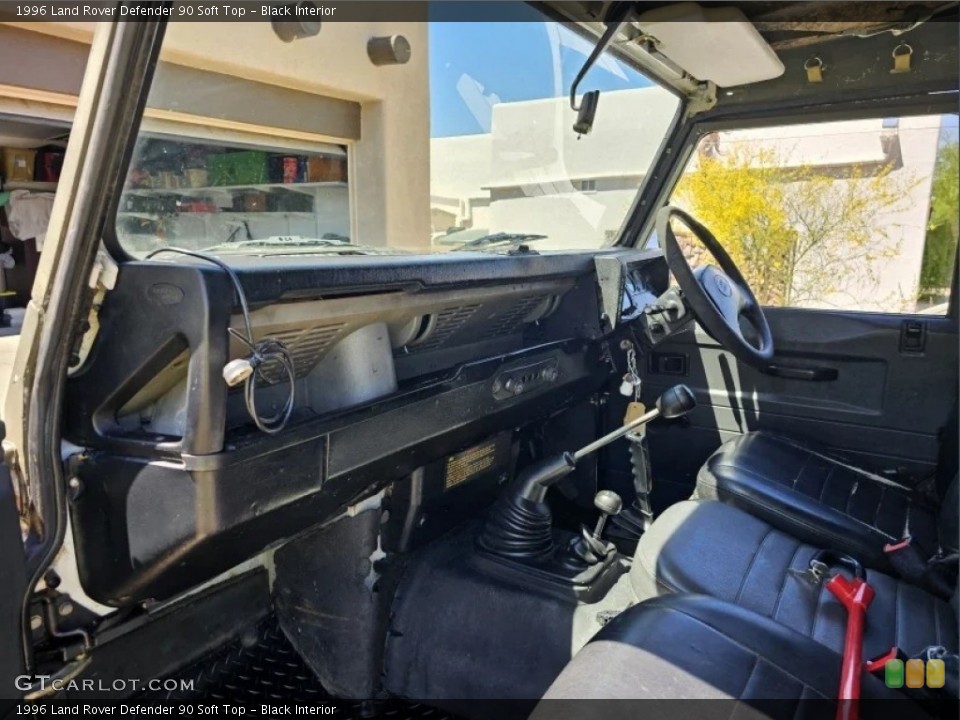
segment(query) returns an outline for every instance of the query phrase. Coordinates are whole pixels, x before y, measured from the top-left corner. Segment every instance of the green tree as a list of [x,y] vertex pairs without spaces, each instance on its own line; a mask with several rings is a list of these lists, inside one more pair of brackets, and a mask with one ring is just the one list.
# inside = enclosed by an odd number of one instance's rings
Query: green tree
[[937,303],[949,291],[958,241],[960,202],[960,143],[952,142],[941,147],[937,157],[931,192],[930,218],[927,231],[922,264],[918,300]]
[[698,158],[697,166],[685,174],[677,188],[674,201],[687,208],[713,231],[743,272],[762,305],[806,305],[842,293],[853,297],[872,292],[875,285],[877,261],[897,255],[898,246],[893,227],[878,221],[878,216],[900,208],[913,180],[891,166],[855,166],[842,170],[806,165],[791,165],[772,151],[745,144],[723,154]]

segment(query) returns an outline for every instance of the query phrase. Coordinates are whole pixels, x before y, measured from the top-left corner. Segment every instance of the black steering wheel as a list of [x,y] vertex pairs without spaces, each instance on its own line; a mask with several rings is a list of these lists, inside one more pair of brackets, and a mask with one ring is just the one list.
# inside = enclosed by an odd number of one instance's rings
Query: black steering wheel
[[[744,363],[760,368],[766,367],[774,355],[774,343],[768,323],[756,298],[737,266],[711,232],[687,213],[673,206],[666,206],[657,213],[656,231],[662,245],[668,265],[679,285],[685,300],[704,329],[719,343]],[[682,221],[703,244],[720,267],[708,264],[692,269],[685,257],[670,224],[675,218]],[[754,344],[746,338],[740,324],[741,317],[747,319],[758,335],[758,344]]]

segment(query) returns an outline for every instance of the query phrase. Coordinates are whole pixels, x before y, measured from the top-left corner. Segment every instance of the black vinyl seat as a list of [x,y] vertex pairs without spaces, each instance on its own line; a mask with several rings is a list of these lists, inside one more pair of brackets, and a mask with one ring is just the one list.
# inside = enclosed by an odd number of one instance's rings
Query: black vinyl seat
[[[600,631],[571,661],[551,686],[531,718],[596,718],[599,707],[585,703],[554,703],[550,701],[576,699],[732,699],[744,701],[773,700],[778,702],[761,706],[772,717],[833,717],[834,711],[823,703],[837,697],[842,657],[830,649],[749,610],[703,595],[675,595],[647,601],[628,609]],[[898,712],[917,709],[897,690],[888,689],[876,676],[862,674],[861,699],[902,700],[896,705]],[[637,717],[637,707],[625,706],[619,715],[615,705],[602,707],[604,716]],[[708,706],[711,716],[741,716],[732,707]],[[799,700],[822,701],[798,706]],[[912,712],[897,717],[914,716]]]
[[[641,598],[672,593],[703,593],[741,606],[773,620],[838,652],[842,652],[847,612],[821,583],[814,583],[806,572],[811,558],[822,546],[809,545],[736,507],[712,500],[691,500],[675,504],[658,517],[639,542],[630,576],[635,592]],[[867,612],[864,641],[864,658],[878,657],[896,646],[911,656],[932,645],[942,645],[955,654],[958,649],[957,594],[949,602],[897,577],[868,568],[865,576],[877,593]]]
[[845,463],[817,447],[782,436],[765,432],[751,432],[723,444],[706,462],[698,475],[695,497],[719,500],[744,510],[802,541],[851,555],[867,566],[891,572],[890,564],[883,551],[884,545],[909,536],[926,559],[941,549],[957,549],[956,532],[952,538],[939,538],[939,506],[945,502],[944,493],[956,469],[945,468],[944,482],[939,483],[940,499],[934,500],[892,481]]

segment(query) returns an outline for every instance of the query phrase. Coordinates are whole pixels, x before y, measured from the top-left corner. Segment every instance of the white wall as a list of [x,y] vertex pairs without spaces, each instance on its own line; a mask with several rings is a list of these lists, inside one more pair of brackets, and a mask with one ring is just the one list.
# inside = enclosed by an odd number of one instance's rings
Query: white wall
[[[653,160],[678,107],[676,97],[659,87],[602,93],[593,132],[578,139],[572,128],[576,115],[565,98],[496,104],[492,110],[491,133],[432,139],[431,144],[431,191],[434,207],[440,207],[439,198],[459,198],[494,197],[489,206],[487,226],[475,217],[473,227],[487,227],[492,232],[527,232],[545,235],[550,239],[538,243],[536,247],[554,249],[595,248],[604,245],[619,228],[633,200],[641,178]],[[627,177],[633,178],[629,187],[586,193],[577,191],[571,180],[607,178],[613,181]],[[497,198],[509,188],[511,194],[521,193],[521,197]]]

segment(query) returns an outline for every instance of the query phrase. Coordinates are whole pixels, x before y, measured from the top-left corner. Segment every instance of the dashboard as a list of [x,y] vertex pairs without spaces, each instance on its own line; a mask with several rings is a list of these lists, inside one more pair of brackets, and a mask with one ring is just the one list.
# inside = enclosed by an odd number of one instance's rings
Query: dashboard
[[[296,367],[295,412],[283,432],[264,435],[250,424],[241,390],[228,388],[221,377],[224,364],[244,352],[227,330],[241,324],[229,279],[218,268],[201,263],[150,261],[124,263],[99,312],[100,330],[84,365],[67,381],[64,438],[82,449],[68,459],[68,471],[85,489],[69,507],[84,589],[97,601],[114,606],[174,595],[344,510],[347,505],[466,451],[490,437],[510,436],[591,398],[610,380],[601,342],[613,325],[630,321],[667,286],[668,274],[660,251],[611,250],[598,253],[561,253],[530,256],[444,255],[411,259],[391,256],[331,259],[283,258],[266,264],[230,259],[249,299],[254,336],[283,339]],[[286,394],[279,376],[256,391],[265,409]],[[616,299],[608,312],[608,293],[616,287]]]

